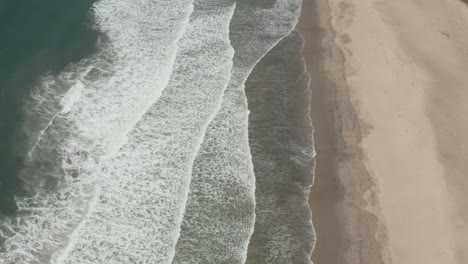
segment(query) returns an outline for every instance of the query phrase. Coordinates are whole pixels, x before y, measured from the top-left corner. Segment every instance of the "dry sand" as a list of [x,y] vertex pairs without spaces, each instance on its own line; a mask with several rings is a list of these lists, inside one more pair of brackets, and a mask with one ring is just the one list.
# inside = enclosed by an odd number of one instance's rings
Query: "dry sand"
[[310,197],[318,239],[313,261],[320,264],[350,263],[375,264],[384,263],[413,264],[468,263],[468,6],[457,0],[407,0],[403,1],[367,0],[304,0],[303,14],[298,27],[306,40],[305,55],[308,68],[311,73],[314,102],[313,115],[318,156],[316,181]]

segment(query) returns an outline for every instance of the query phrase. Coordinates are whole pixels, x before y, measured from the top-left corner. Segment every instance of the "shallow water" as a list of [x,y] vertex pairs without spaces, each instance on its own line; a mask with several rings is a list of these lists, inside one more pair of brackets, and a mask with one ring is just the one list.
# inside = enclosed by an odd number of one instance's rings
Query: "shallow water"
[[[100,0],[83,14],[93,22],[86,25],[90,32],[96,32],[92,48],[79,59],[67,61],[53,71],[39,71],[34,81],[24,86],[23,95],[16,106],[22,113],[22,122],[12,121],[13,126],[3,130],[20,139],[4,150],[17,149],[16,156],[24,160],[13,170],[9,169],[8,179],[24,189],[10,204],[18,207],[17,214],[0,217],[0,262],[5,264],[32,263],[246,263],[249,243],[263,248],[263,241],[283,244],[281,254],[288,252],[286,260],[303,261],[313,241],[309,210],[306,204],[311,175],[306,173],[312,163],[311,128],[291,123],[289,128],[304,134],[286,139],[275,136],[275,120],[264,119],[262,112],[272,107],[251,102],[266,76],[258,73],[271,66],[263,62],[274,54],[281,53],[285,61],[266,73],[279,75],[270,81],[274,91],[292,92],[288,98],[307,108],[307,102],[298,97],[308,79],[297,76],[303,69],[299,54],[301,42],[289,35],[297,22],[301,4],[299,0],[220,1],[210,0],[138,1],[116,1]],[[277,225],[267,223],[276,214],[282,222],[289,221],[280,207],[272,208],[265,202],[272,183],[265,176],[273,167],[260,168],[258,145],[270,143],[274,145],[284,139],[295,146],[286,151],[294,161],[288,168],[295,171],[282,171],[274,176],[294,185],[288,190],[294,193],[286,203],[296,204],[286,213],[297,216],[290,224],[303,231],[294,243],[289,243],[289,236],[299,235],[286,229],[282,237],[270,236],[258,243],[258,233],[277,230]],[[277,257],[277,248],[268,247],[261,257],[268,263],[287,263]],[[262,61],[246,86],[251,95],[247,104],[245,82],[258,61]],[[270,140],[258,140],[261,129],[273,130]],[[296,120],[297,108],[284,112]],[[274,152],[260,154],[272,159],[276,159]],[[300,85],[296,87],[291,78],[299,78]],[[284,150],[284,146],[279,144],[272,149]],[[296,246],[296,241],[305,242],[303,247]],[[267,53],[279,42],[273,52]],[[249,109],[253,112],[249,121]]]
[[313,131],[310,116],[311,92],[309,88],[310,78],[306,71],[302,53],[303,38],[295,30],[282,40],[257,64],[246,83],[246,92],[251,113],[249,119],[249,139],[256,180],[256,199],[257,203],[255,228],[249,247],[249,257],[247,263],[311,263],[310,256],[315,240],[315,235],[312,224],[310,209],[308,203],[308,195],[313,179],[313,169],[315,152],[313,146]]
[[[186,214],[186,219],[183,223],[183,232],[178,244],[184,263],[244,263],[247,255],[247,247],[252,233],[255,220],[255,178],[249,146],[248,133],[248,109],[244,83],[255,65],[277,42],[292,30],[297,21],[300,7],[300,1],[276,1],[274,5],[265,7],[254,2],[249,4],[243,3],[238,4],[230,25],[230,37],[235,53],[231,79],[224,96],[221,108],[209,126],[200,150],[195,161],[193,179]],[[210,224],[205,224],[208,219]],[[207,195],[206,190],[210,190]]]

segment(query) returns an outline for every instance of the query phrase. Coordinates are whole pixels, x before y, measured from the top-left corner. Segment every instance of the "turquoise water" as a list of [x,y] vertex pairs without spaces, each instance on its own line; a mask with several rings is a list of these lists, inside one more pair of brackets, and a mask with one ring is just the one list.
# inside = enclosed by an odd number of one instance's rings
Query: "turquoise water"
[[41,75],[49,71],[58,72],[71,62],[77,61],[93,52],[97,38],[99,34],[90,28],[91,15],[88,11],[94,0],[0,0],[0,7],[0,146],[0,214],[11,214],[15,212],[16,206],[12,200],[14,194],[21,190],[21,185],[17,175],[22,163],[22,136],[19,128],[23,119],[23,101]]

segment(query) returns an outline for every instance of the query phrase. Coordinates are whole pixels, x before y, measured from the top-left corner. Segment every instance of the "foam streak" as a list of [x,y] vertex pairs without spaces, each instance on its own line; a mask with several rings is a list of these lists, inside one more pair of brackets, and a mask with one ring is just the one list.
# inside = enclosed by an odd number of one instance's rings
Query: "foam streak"
[[255,219],[255,181],[248,139],[248,112],[244,84],[253,67],[276,43],[294,28],[300,13],[300,1],[280,0],[272,6],[265,6],[258,3],[265,1],[239,1],[230,26],[230,37],[235,53],[231,80],[225,94],[221,108],[209,126],[202,145],[195,162],[191,190],[182,228],[183,232],[177,244],[177,253],[174,263],[245,263],[249,239],[252,233]]

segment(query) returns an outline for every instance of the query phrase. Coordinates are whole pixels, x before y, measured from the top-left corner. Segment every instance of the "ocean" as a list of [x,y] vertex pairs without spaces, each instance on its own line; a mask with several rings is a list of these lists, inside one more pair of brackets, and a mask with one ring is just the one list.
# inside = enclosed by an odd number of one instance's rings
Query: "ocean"
[[24,101],[41,77],[47,74],[58,73],[67,65],[78,61],[94,52],[96,41],[101,33],[91,28],[92,15],[89,11],[94,1],[86,0],[81,1],[63,0],[29,1],[23,0],[1,0],[0,5],[0,155],[0,214],[6,215],[13,214],[17,208],[13,198],[15,193],[21,192],[21,183],[17,176],[23,162],[24,148],[23,144],[24,134],[21,128],[24,122]]
[[7,41],[1,44],[1,168],[0,264],[32,263],[309,263],[315,239],[308,202],[309,190],[313,182],[314,153],[310,117],[310,81],[302,57],[303,38],[294,29],[301,10],[301,0],[174,0],[70,1],[62,0],[34,2],[2,1],[0,12],[0,31]]

